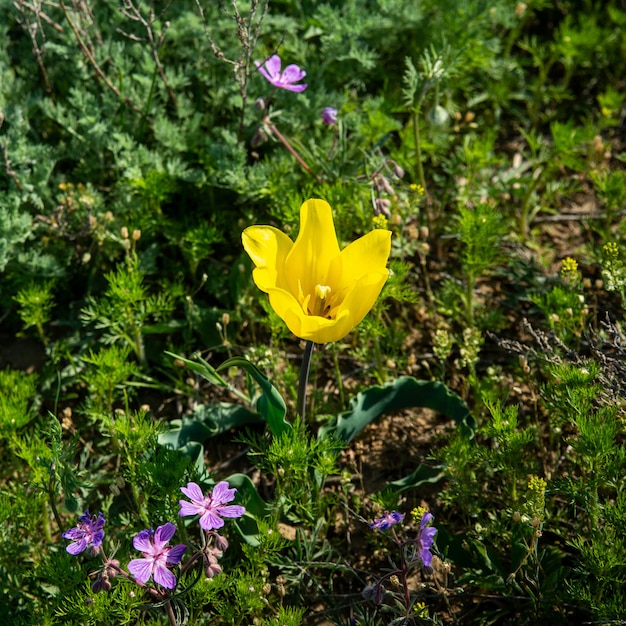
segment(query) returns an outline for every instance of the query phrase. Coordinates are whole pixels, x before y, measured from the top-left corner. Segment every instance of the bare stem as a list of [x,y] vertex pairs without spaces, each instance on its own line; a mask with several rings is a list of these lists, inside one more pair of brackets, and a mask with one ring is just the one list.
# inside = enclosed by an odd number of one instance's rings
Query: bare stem
[[[2,152],[6,174],[12,179],[16,186],[19,191],[23,191],[23,187],[16,173],[12,167],[9,159],[8,152],[9,138],[7,137],[5,141],[0,144],[0,148]],[[0,112],[0,127],[4,119]]]
[[66,7],[62,0],[60,0],[60,6],[63,11],[65,17],[72,30],[79,45],[85,56],[94,69],[97,75],[114,94],[122,101],[129,106],[136,112],[141,112],[140,108],[135,105],[130,99],[122,95],[120,91],[110,81],[97,62],[81,36]]
[[[177,108],[177,98],[166,77],[159,55],[159,50],[162,45],[168,25],[166,21],[164,30],[157,36],[153,27],[156,18],[152,9],[150,9],[147,20],[142,14],[139,8],[133,4],[132,0],[124,0],[124,8],[122,11],[124,15],[133,21],[139,22],[146,30],[147,39],[150,45],[151,55],[155,64],[156,69],[175,108]],[[170,0],[161,12],[161,16],[171,4]],[[132,39],[141,39],[122,33]]]
[[284,135],[280,133],[274,124],[269,121],[269,117],[265,119],[267,127],[283,144],[305,171],[312,176],[317,183],[321,184],[321,180],[293,147]]

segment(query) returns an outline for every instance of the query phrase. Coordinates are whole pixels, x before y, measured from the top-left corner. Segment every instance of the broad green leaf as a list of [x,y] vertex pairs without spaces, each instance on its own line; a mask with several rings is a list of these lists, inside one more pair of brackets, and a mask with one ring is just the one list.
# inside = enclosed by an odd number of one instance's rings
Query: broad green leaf
[[171,422],[172,429],[158,436],[158,442],[164,446],[181,451],[192,458],[200,471],[204,471],[204,442],[210,438],[236,427],[263,422],[262,416],[238,404],[226,403],[219,403],[214,405],[201,405],[195,408],[192,414]]
[[436,483],[443,479],[445,475],[443,466],[429,467],[421,463],[411,474],[401,479],[392,482],[389,484],[400,492],[416,488],[428,483]]
[[286,431],[291,429],[291,425],[285,420],[286,412],[286,406],[282,397],[271,383],[268,378],[249,361],[241,357],[233,357],[221,364],[217,369],[218,371],[232,367],[239,367],[243,369],[257,382],[261,389],[262,394],[257,401],[256,407],[258,412],[265,418],[273,435],[277,436]]
[[247,543],[254,546],[259,545],[258,534],[259,532],[256,520],[261,519],[267,516],[268,510],[267,505],[258,493],[251,479],[245,474],[238,473],[232,475],[225,479],[231,488],[233,487],[238,490],[238,496],[237,501],[242,503],[246,508],[246,514],[242,517],[235,520],[235,524]]
[[198,355],[196,356],[196,360],[190,360],[176,354],[166,351],[165,353],[173,358],[181,361],[187,365],[192,370],[210,382],[221,387],[229,387],[228,383],[218,374],[216,369]]
[[460,428],[471,438],[476,425],[466,404],[461,398],[442,383],[437,381],[422,381],[409,377],[400,377],[391,383],[381,386],[374,386],[360,393],[352,400],[350,409],[344,412],[321,427],[318,434],[322,437],[332,433],[341,440],[349,442],[369,424],[382,415],[407,409],[421,407],[433,409],[455,420]]

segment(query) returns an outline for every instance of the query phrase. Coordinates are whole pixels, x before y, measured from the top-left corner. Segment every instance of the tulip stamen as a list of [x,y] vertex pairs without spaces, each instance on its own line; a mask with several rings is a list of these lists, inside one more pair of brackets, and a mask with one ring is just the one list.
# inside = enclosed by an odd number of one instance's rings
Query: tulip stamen
[[315,293],[307,295],[302,302],[304,309],[307,315],[322,317],[328,319],[332,319],[331,310],[334,298],[331,294],[332,290],[330,286],[319,284],[315,286]]

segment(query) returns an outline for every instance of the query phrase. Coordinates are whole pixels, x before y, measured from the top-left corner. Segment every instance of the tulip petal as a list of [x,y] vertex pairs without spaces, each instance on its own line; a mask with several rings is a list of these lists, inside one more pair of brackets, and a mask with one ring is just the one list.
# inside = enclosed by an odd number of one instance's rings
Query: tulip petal
[[271,226],[251,226],[242,232],[242,242],[245,250],[248,254],[256,267],[253,271],[253,279],[258,288],[265,292],[277,286],[285,289],[285,261],[294,244],[288,236],[281,231]]
[[314,293],[316,285],[328,285],[328,272],[331,262],[340,252],[333,221],[331,207],[327,202],[317,199],[310,199],[303,203],[300,213],[300,231],[294,244],[285,261],[285,273],[286,285],[277,285],[282,288],[286,288],[293,294],[298,294],[300,289],[305,296]]
[[388,277],[388,270],[384,269],[383,271],[367,274],[361,277],[357,282],[353,289],[346,294],[341,305],[338,310],[337,319],[343,314],[348,314],[351,327],[343,336],[361,322],[374,305]]
[[[333,262],[330,272],[333,276],[340,275],[338,281],[334,283],[338,294],[342,297],[353,288],[356,283],[363,277],[369,274],[379,275],[383,273],[388,276],[386,266],[391,247],[391,231],[378,229],[368,233],[348,245]],[[340,265],[340,272],[335,268]]]

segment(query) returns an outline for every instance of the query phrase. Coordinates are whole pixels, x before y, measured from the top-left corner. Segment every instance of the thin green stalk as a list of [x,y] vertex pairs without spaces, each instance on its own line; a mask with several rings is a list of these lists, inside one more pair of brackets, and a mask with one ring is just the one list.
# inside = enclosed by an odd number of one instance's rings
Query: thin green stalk
[[425,255],[420,253],[418,255],[422,272],[423,279],[429,304],[433,306],[435,303],[434,295],[432,291],[430,282],[429,277],[428,268],[426,262]]
[[472,328],[474,327],[474,292],[475,280],[472,274],[468,274],[467,278],[466,295],[466,312],[467,316],[468,326]]
[[298,386],[297,407],[296,405],[297,413],[300,417],[303,424],[305,420],[306,410],[307,387],[310,369],[312,353],[315,345],[313,341],[307,341],[303,354],[300,374]]
[[338,356],[337,351],[336,344],[332,344],[332,350],[333,360],[338,389],[340,397],[340,401],[342,409],[345,408],[345,397],[341,372],[339,365]]
[[51,532],[49,519],[48,515],[48,511],[45,499],[42,502],[42,518],[45,538],[47,543],[52,543],[52,536]]
[[412,110],[411,115],[413,126],[415,149],[415,153],[417,173],[420,184],[424,190],[424,194],[427,195],[427,191],[423,167],[422,160],[421,146],[419,128],[419,115],[418,117],[419,110]]
[[380,344],[379,337],[375,336],[373,339],[375,360],[376,362],[376,371],[378,382],[382,385],[385,381],[386,377],[383,364],[382,353],[380,348]]
[[[50,505],[57,525],[60,530],[62,527],[62,522],[56,505],[55,480],[55,470],[56,466],[54,462],[51,465],[48,486],[48,496]],[[47,512],[46,515],[47,518]]]

